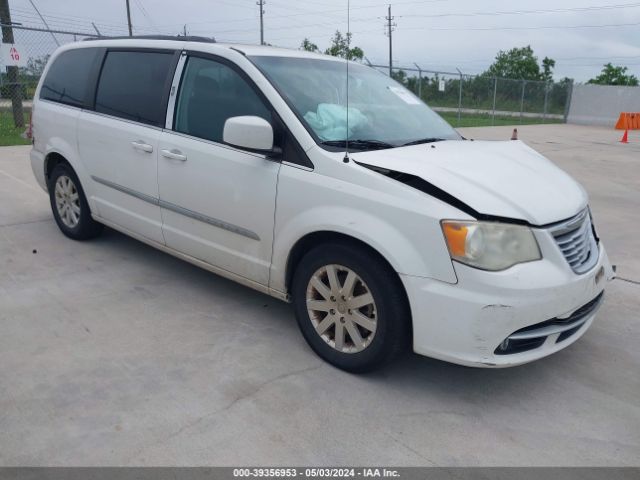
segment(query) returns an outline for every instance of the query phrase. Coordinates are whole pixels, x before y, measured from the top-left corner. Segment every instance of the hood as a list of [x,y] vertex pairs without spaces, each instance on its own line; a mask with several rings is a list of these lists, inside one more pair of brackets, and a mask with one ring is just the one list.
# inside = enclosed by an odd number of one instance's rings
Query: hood
[[421,178],[459,200],[481,214],[522,220],[538,226],[569,218],[587,206],[587,195],[583,188],[567,174],[547,159],[520,141],[441,141],[434,143],[351,154],[354,161],[362,164],[412,175]]

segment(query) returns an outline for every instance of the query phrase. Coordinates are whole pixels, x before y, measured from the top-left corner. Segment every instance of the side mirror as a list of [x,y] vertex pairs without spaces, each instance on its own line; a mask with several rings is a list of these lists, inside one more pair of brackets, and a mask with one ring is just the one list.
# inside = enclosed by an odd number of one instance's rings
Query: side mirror
[[269,122],[262,118],[257,116],[237,116],[229,118],[225,121],[223,132],[223,141],[229,145],[262,153],[273,153],[274,149],[273,140],[273,129]]

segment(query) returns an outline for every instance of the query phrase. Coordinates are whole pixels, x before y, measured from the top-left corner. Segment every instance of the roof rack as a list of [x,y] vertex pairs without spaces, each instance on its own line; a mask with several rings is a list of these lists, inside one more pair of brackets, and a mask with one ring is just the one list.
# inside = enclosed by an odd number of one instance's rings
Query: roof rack
[[184,36],[178,35],[174,36],[170,35],[141,35],[137,36],[101,36],[86,38],[83,41],[106,40],[129,39],[158,40],[167,40],[191,42],[212,43],[216,43],[215,38],[204,37],[200,36]]

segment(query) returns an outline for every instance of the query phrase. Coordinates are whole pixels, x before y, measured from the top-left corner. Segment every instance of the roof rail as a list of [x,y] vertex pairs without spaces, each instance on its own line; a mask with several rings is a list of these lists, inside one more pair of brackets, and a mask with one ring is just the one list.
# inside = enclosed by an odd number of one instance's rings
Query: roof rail
[[191,42],[216,43],[216,39],[212,37],[192,36],[184,36],[178,35],[174,36],[170,35],[142,35],[138,36],[100,36],[88,38],[85,38],[84,41],[106,40],[129,39],[158,40],[167,40]]

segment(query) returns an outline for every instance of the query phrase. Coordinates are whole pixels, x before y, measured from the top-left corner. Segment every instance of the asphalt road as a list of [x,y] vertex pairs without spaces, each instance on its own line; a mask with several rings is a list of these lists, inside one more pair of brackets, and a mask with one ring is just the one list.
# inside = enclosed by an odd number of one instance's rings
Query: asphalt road
[[[577,343],[550,358],[505,371],[463,368],[410,354],[382,372],[359,376],[343,373],[322,362],[309,349],[299,333],[290,306],[182,262],[111,230],[95,241],[80,243],[64,238],[52,221],[47,198],[31,176],[27,147],[0,148],[0,465],[424,465],[452,466],[485,465],[638,465],[640,461],[640,234],[640,139],[636,131],[629,146],[617,143],[619,133],[604,128],[538,125],[519,128],[521,138],[578,178],[589,191],[597,227],[621,278],[608,284],[607,299],[591,329]],[[465,129],[465,135],[476,138],[510,138],[510,127]]]

